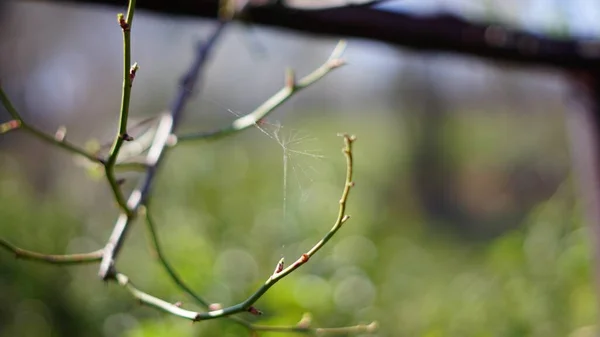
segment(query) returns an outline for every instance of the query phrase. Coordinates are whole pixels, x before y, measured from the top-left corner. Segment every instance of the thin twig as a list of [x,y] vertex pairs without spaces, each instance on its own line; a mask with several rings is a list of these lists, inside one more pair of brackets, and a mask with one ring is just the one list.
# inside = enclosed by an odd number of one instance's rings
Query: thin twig
[[340,58],[346,46],[346,42],[341,40],[325,63],[310,74],[296,82],[294,78],[293,72],[287,72],[284,87],[252,112],[233,121],[233,123],[227,127],[214,131],[185,134],[177,137],[178,142],[184,141],[213,139],[231,134],[246,129],[255,125],[282,104],[299,91],[313,84],[335,69],[345,64]]
[[0,238],[0,246],[6,250],[13,253],[17,259],[22,259],[55,264],[76,264],[95,263],[100,261],[102,257],[102,250],[99,250],[88,253],[59,255],[49,254],[44,254],[19,248],[7,241]]
[[105,167],[105,173],[116,201],[124,213],[128,216],[132,216],[132,211],[128,206],[125,198],[115,175],[114,168],[120,150],[124,142],[129,140],[129,136],[127,133],[127,128],[132,82],[137,70],[137,64],[131,66],[131,42],[130,35],[135,8],[136,0],[129,0],[126,19],[122,14],[118,14],[118,22],[122,30],[123,38],[123,77],[122,96],[120,113],[118,131],[109,154]]
[[18,124],[18,128],[30,133],[39,139],[53,145],[55,145],[74,154],[82,156],[93,162],[104,164],[102,159],[68,142],[63,138],[59,138],[47,134],[25,121],[18,112],[4,91],[0,84],[0,100],[5,108],[11,116]]
[[146,158],[146,169],[145,176],[139,185],[131,194],[127,203],[127,208],[131,210],[131,214],[120,214],[106,245],[99,271],[99,275],[104,281],[114,276],[114,262],[124,241],[130,225],[135,218],[138,208],[148,199],[157,170],[164,156],[164,151],[171,135],[175,132],[179,121],[196,84],[203,66],[208,58],[209,54],[225,27],[225,22],[220,22],[207,41],[198,45],[197,54],[187,74],[183,77],[180,89],[173,103],[169,112],[162,115]]
[[153,219],[147,206],[144,211],[146,219],[146,223],[148,231],[151,240],[152,246],[158,259],[160,263],[173,281],[175,282],[178,287],[191,297],[198,303],[207,309],[209,307],[210,303],[198,295],[188,286],[185,283],[179,276],[163,254],[156,231]]
[[[156,231],[155,223],[148,207],[150,205],[146,205],[142,211],[140,212],[145,213],[148,232],[150,235],[150,240],[156,257],[171,279],[177,286],[197,303],[207,309],[210,307],[210,303],[195,292],[185,283],[168,261],[162,250]],[[256,330],[267,331],[269,327],[265,326],[257,326],[239,317],[227,316],[227,318],[241,325],[250,330]],[[280,327],[276,327],[273,331],[277,331]],[[290,327],[291,330],[294,327]]]
[[[120,276],[125,282],[118,281],[122,284],[128,284],[134,296],[144,303],[180,317],[196,321],[225,317],[230,319],[252,331],[291,332],[315,335],[361,333],[373,333],[377,328],[377,322],[366,325],[359,325],[347,327],[331,328],[311,328],[309,320],[303,320],[296,325],[286,326],[272,326],[256,325],[231,315],[240,312],[247,311],[252,308],[252,304],[258,300],[272,285],[301,266],[333,237],[343,224],[349,218],[345,213],[346,206],[350,190],[354,184],[352,180],[353,167],[352,144],[355,139],[353,136],[343,135],[345,145],[343,152],[346,158],[346,177],[337,218],[331,230],[305,254],[285,270],[282,264],[277,267],[274,273],[260,289],[242,303],[228,308],[215,310],[203,313],[186,310],[147,294],[131,286],[126,277]],[[182,280],[167,260],[161,248],[153,219],[147,206],[142,210],[146,216],[146,222],[152,246],[160,263],[176,285],[203,307],[209,308],[209,302],[198,295]]]
[[180,307],[148,294],[136,288],[131,282],[128,277],[118,272],[115,276],[116,281],[122,286],[128,289],[132,295],[136,298],[142,303],[156,308],[179,317],[185,318],[196,322],[198,313],[180,308]]
[[345,182],[342,195],[339,201],[339,209],[337,218],[329,232],[306,253],[302,254],[295,262],[285,269],[281,268],[277,268],[276,270],[258,290],[241,303],[222,309],[199,314],[198,319],[203,320],[212,319],[247,311],[259,299],[275,284],[280,280],[307,262],[319,250],[328,242],[349,218],[345,213],[346,205],[350,190],[355,185],[352,180],[353,168],[352,145],[356,137],[343,134],[345,146],[343,150],[346,160],[347,167]]

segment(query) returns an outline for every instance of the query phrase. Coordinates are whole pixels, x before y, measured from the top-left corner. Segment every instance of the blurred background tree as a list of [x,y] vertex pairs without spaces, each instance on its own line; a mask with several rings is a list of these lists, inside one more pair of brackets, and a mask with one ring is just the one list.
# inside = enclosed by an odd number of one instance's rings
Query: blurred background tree
[[[342,167],[339,163],[339,131],[349,131],[361,138],[355,149],[357,185],[349,206],[353,220],[316,259],[272,289],[261,301],[261,323],[292,324],[307,310],[321,327],[380,321],[380,336],[595,336],[597,311],[591,267],[591,243],[581,217],[580,198],[574,187],[564,124],[568,86],[560,74],[546,70],[509,67],[475,59],[444,54],[424,54],[351,38],[345,56],[349,65],[302,92],[268,118],[264,126],[217,142],[184,146],[174,151],[156,186],[156,217],[166,253],[191,286],[214,302],[233,303],[251,293],[281,256],[294,257],[324,232],[335,212]],[[49,131],[66,124],[70,141],[111,140],[120,103],[121,35],[114,26],[115,8],[14,1],[0,6],[0,78],[24,116]],[[97,281],[96,266],[56,267],[17,261],[8,254],[0,254],[0,335],[13,336],[195,336],[200,335],[239,336],[244,330],[223,320],[192,325],[139,305],[120,289]],[[0,235],[25,247],[54,253],[88,251],[104,244],[116,215],[108,189],[64,154],[28,136],[14,135],[0,137]],[[290,65],[302,75],[324,60],[337,40],[266,28],[233,25],[216,48],[205,75],[202,93],[190,105],[182,130],[212,129],[252,109],[281,86],[283,69]],[[133,37],[133,56],[142,67],[133,90],[132,119],[142,119],[164,110],[193,54],[194,43],[210,29],[212,22],[196,19],[176,19],[139,12]],[[600,7],[593,1],[402,1],[393,5],[416,14],[446,10],[469,18],[498,21],[553,36],[600,37]],[[129,274],[143,275],[137,285],[170,301],[186,301],[150,256],[144,230],[137,223],[119,264]]]

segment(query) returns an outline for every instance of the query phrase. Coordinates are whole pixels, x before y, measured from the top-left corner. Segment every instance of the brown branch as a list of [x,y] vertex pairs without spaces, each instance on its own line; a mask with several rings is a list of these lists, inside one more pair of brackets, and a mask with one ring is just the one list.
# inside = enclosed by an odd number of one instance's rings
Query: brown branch
[[[392,12],[361,6],[350,6],[318,10],[304,10],[285,7],[276,3],[260,6],[246,6],[244,15],[251,23],[311,34],[347,38],[351,37],[368,39],[423,51],[440,51],[457,53],[481,57],[498,61],[506,61],[524,64],[556,67],[561,69],[600,70],[600,40],[592,41],[581,39],[559,39],[495,24],[468,21],[452,14],[439,14],[428,16],[414,16],[409,14]],[[218,0],[179,0],[166,2],[161,0],[146,0],[139,3],[138,8],[169,15],[189,17],[193,16],[214,19],[218,18]],[[120,0],[49,0],[56,2],[72,2],[121,6]]]

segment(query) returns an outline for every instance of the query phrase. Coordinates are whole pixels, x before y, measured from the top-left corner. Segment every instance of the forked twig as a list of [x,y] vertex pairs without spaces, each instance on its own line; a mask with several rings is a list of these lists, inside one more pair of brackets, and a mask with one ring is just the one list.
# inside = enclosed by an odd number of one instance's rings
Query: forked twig
[[[353,165],[352,146],[355,136],[343,135],[345,145],[343,150],[346,160],[346,176],[339,207],[337,218],[329,232],[306,253],[287,268],[283,269],[283,261],[279,262],[275,271],[259,289],[246,300],[236,305],[206,312],[196,312],[183,309],[179,305],[172,304],[143,292],[132,286],[125,275],[117,276],[120,284],[126,285],[135,297],[143,303],[180,317],[194,321],[199,321],[223,317],[227,317],[253,331],[290,332],[313,334],[343,334],[363,332],[367,333],[374,332],[378,326],[376,322],[366,325],[358,325],[349,327],[333,328],[313,328],[306,322],[301,321],[299,324],[291,326],[270,326],[256,325],[236,317],[229,317],[237,313],[249,311],[260,312],[252,305],[259,299],[276,283],[307,262],[320,249],[328,242],[349,218],[345,213],[348,198],[351,188],[355,185],[352,179],[353,173]],[[148,209],[145,208],[146,222],[152,245],[160,263],[176,285],[201,305],[209,309],[209,302],[198,295],[180,278],[166,258],[161,248],[153,220]]]
[[[103,280],[114,281],[125,288],[143,304],[149,305],[176,316],[195,321],[200,321],[223,317],[234,321],[251,331],[293,332],[309,334],[340,334],[372,332],[376,329],[376,323],[337,328],[312,328],[305,316],[298,324],[290,326],[270,326],[256,325],[233,315],[242,312],[261,313],[253,305],[276,283],[304,264],[328,242],[349,218],[345,213],[346,205],[350,190],[353,185],[352,176],[353,171],[352,144],[355,138],[344,134],[344,153],[346,160],[346,177],[336,221],[328,233],[308,251],[300,256],[295,262],[286,268],[282,259],[262,286],[244,301],[225,308],[215,308],[186,285],[167,260],[161,249],[152,218],[148,210],[152,186],[158,167],[164,159],[165,150],[179,141],[214,138],[229,135],[256,125],[271,112],[294,94],[319,80],[331,71],[344,64],[340,58],[346,43],[341,40],[325,64],[297,82],[292,71],[288,71],[284,87],[254,111],[235,120],[230,126],[213,132],[184,135],[178,138],[174,136],[178,122],[198,80],[209,53],[225,26],[225,21],[221,21],[207,42],[199,45],[196,56],[189,70],[182,80],[182,84],[169,112],[162,114],[148,151],[145,160],[119,164],[117,160],[124,143],[132,139],[127,133],[131,86],[137,70],[137,64],[131,65],[131,52],[130,33],[136,0],[129,0],[127,16],[119,13],[118,20],[123,32],[124,59],[123,86],[118,132],[113,142],[107,159],[102,159],[66,142],[63,132],[52,137],[25,123],[0,86],[0,99],[14,120],[0,125],[0,133],[21,128],[44,140],[104,166],[106,176],[121,211],[107,244],[103,249],[89,253],[65,255],[47,255],[19,248],[0,238],[0,247],[20,258],[56,264],[71,264],[94,263],[100,261],[99,275]],[[159,261],[176,285],[206,309],[206,312],[197,312],[184,309],[178,304],[173,304],[144,292],[137,288],[126,275],[116,270],[115,261],[124,242],[130,225],[137,217],[140,211],[145,211],[148,230]],[[115,170],[120,165],[128,169],[128,164],[145,171],[145,176],[126,201],[115,175]]]
[[138,187],[131,193],[126,205],[131,212],[121,214],[117,220],[110,237],[106,245],[101,265],[99,271],[99,275],[104,281],[115,276],[114,262],[124,241],[130,225],[137,215],[137,210],[149,196],[158,167],[163,159],[166,146],[169,142],[169,138],[176,129],[186,104],[192,93],[200,74],[202,67],[208,58],[209,52],[217,41],[225,27],[225,22],[221,22],[205,43],[198,44],[197,55],[189,70],[182,80],[181,86],[169,112],[162,115],[146,158],[146,170],[145,175]]
[[294,72],[289,70],[286,74],[285,83],[284,87],[262,104],[250,113],[235,120],[227,127],[214,131],[185,134],[177,136],[178,142],[196,140],[205,140],[217,138],[231,134],[248,128],[254,126],[260,121],[268,116],[269,114],[299,91],[313,84],[321,79],[330,72],[344,65],[344,61],[341,58],[346,46],[345,40],[341,40],[325,63],[308,75],[296,82]]

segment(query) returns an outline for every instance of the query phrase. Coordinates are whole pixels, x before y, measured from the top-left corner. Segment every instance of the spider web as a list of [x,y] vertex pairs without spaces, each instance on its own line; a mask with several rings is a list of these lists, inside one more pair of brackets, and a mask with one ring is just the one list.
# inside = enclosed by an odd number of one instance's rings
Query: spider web
[[[297,185],[300,196],[299,200],[301,204],[308,199],[309,194],[308,190],[303,185],[302,180],[306,180],[311,184],[315,181],[310,174],[320,174],[314,165],[306,165],[298,159],[302,157],[315,160],[320,160],[326,158],[319,149],[305,149],[307,143],[315,143],[319,140],[306,131],[284,127],[278,120],[272,123],[266,119],[262,119],[254,125],[257,130],[276,143],[281,150],[283,175],[282,180],[282,210],[284,223],[288,221],[288,211],[290,190],[291,176],[293,177]],[[241,114],[230,109],[226,110],[237,117],[241,117]]]

